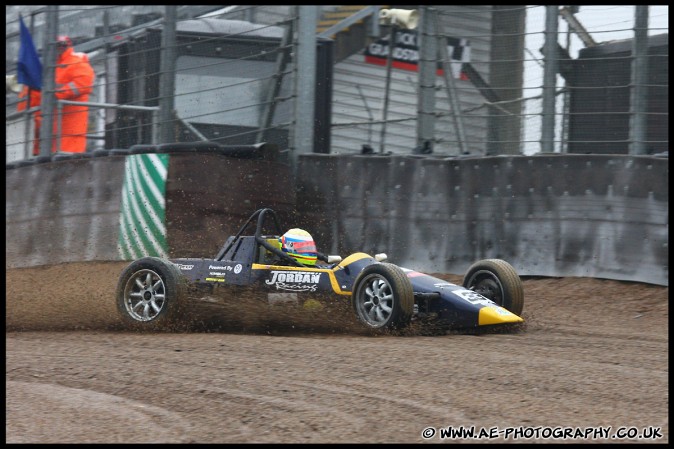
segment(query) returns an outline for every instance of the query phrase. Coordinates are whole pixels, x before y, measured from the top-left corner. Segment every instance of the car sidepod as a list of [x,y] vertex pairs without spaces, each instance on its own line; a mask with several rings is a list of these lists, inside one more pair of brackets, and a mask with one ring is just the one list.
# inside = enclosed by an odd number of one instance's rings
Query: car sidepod
[[200,284],[225,285],[248,285],[250,282],[251,272],[250,265],[244,262],[234,261],[218,261],[211,259],[185,258],[179,259],[171,259],[171,262],[179,268],[183,276],[191,283]]
[[313,267],[299,267],[256,264],[252,265],[251,283],[265,288],[271,292],[282,292],[327,294],[348,297],[352,294],[353,285],[359,273],[367,266],[377,262],[367,254],[353,254],[334,267],[319,266]]

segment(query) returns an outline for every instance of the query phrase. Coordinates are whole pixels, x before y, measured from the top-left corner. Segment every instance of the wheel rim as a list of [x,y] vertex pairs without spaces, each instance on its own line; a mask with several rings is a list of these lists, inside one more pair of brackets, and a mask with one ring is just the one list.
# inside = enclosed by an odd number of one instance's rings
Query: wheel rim
[[165,306],[166,300],[165,284],[159,275],[152,270],[144,269],[133,274],[127,282],[125,290],[125,308],[130,317],[138,321],[150,321],[156,318]]
[[498,279],[491,273],[487,271],[480,271],[474,275],[469,284],[470,289],[491,300],[497,304],[503,307],[503,289]]
[[374,274],[364,278],[357,299],[356,297],[358,314],[364,322],[373,327],[382,327],[388,322],[392,314],[395,300],[392,288],[388,281],[384,277]]

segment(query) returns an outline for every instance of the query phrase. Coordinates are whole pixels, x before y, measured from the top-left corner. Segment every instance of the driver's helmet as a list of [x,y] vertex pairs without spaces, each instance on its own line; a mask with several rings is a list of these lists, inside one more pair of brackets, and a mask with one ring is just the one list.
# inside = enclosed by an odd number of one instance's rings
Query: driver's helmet
[[315,243],[311,235],[305,230],[297,228],[293,228],[288,231],[282,236],[279,239],[282,251],[286,253],[302,264],[311,266],[315,265],[317,258],[317,252]]

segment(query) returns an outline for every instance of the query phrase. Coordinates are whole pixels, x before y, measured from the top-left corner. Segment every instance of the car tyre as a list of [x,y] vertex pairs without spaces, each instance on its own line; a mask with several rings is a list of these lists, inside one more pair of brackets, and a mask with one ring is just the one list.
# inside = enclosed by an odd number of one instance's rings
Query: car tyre
[[166,260],[155,257],[144,257],[129,264],[122,272],[118,281],[116,292],[117,309],[125,327],[137,330],[167,330],[180,321],[182,303],[187,294],[187,284],[178,267]]
[[476,262],[469,267],[463,280],[463,286],[484,296],[513,313],[517,315],[521,315],[523,309],[524,301],[523,284],[515,269],[506,261],[499,259],[485,259]]
[[405,273],[397,266],[387,263],[378,263],[367,266],[359,275],[354,283],[352,303],[357,318],[369,328],[380,329],[398,329],[406,327],[410,322],[414,308],[414,295],[412,285]]

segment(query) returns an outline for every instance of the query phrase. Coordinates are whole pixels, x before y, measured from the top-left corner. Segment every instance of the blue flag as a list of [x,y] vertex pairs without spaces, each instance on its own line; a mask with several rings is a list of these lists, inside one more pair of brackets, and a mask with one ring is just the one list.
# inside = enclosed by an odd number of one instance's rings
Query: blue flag
[[33,89],[41,90],[42,84],[42,66],[32,38],[28,29],[25,25],[21,16],[19,16],[20,26],[20,46],[17,67],[17,81],[22,84],[26,85]]

